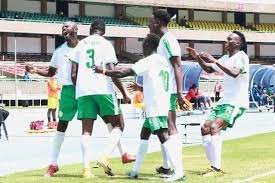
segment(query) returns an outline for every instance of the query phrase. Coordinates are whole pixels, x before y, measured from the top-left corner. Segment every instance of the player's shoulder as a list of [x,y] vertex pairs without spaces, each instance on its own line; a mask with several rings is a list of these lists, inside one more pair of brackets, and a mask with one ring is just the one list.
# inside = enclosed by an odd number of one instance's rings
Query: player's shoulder
[[91,39],[91,37],[89,36],[85,38],[80,41],[79,42],[77,46],[81,46],[88,43]]
[[239,53],[241,56],[242,57],[245,59],[248,59],[249,61],[249,58],[247,54],[243,51],[240,51]]
[[172,33],[168,32],[166,32],[162,37],[160,41],[162,43],[160,44],[168,45],[166,44],[173,46],[171,45],[175,46],[178,45],[179,47],[179,43],[177,39]]
[[162,40],[175,41],[176,40],[177,42],[177,39],[175,35],[170,32],[167,32],[162,36]]
[[65,50],[63,49],[67,46],[67,42],[65,42],[59,46],[55,49],[54,54],[56,54],[63,50]]
[[162,55],[158,53],[155,53],[153,54],[146,58],[153,61],[152,62],[156,63],[157,64],[166,65],[167,64],[168,66],[168,63],[163,55]]
[[220,60],[221,62],[226,60],[229,59],[229,55],[227,54],[226,54],[219,58],[219,62]]

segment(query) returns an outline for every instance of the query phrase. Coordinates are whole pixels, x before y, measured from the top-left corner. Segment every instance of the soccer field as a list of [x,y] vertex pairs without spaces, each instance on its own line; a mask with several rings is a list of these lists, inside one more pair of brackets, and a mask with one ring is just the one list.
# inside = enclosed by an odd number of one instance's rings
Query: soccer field
[[[274,182],[275,178],[275,133],[267,133],[235,140],[225,141],[223,147],[223,170],[225,171],[225,175],[221,177],[211,178],[205,178],[200,175],[208,166],[208,164],[202,146],[184,147],[184,164],[187,177],[186,182],[194,183],[203,182],[253,182],[270,183]],[[42,176],[46,169],[43,169],[13,174],[4,177],[0,177],[0,183],[30,183],[37,182],[41,183],[52,182],[64,183],[83,182],[99,182],[97,183],[108,182],[120,183],[127,182],[159,182],[163,180],[157,176],[154,171],[155,167],[159,165],[161,161],[161,157],[160,153],[150,153],[146,157],[138,180],[129,180],[124,174],[131,169],[132,165],[122,165],[119,159],[112,159],[111,162],[112,167],[117,176],[113,177],[107,177],[100,168],[92,169],[93,173],[97,176],[92,180],[85,180],[81,178],[82,172],[82,164],[77,164],[69,165],[61,167],[59,172],[53,178],[45,178]]]

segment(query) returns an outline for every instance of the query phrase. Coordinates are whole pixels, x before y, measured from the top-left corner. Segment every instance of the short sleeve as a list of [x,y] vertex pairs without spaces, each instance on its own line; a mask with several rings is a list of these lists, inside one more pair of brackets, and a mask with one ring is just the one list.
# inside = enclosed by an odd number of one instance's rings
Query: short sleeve
[[143,58],[145,59],[142,59],[137,62],[132,66],[132,70],[137,74],[135,75],[141,75],[148,71],[149,67],[149,61],[148,63],[147,58]]
[[58,50],[57,50],[55,51],[54,52],[51,58],[50,65],[52,67],[56,68],[57,70],[58,66],[58,55],[57,57],[58,53],[57,54]]
[[80,56],[81,52],[80,53],[81,47],[80,42],[75,48],[68,53],[69,54],[64,56],[67,57],[68,57],[71,62],[79,63],[79,59],[80,60],[79,58],[82,56]]
[[241,72],[239,73],[244,74],[248,72],[249,63],[249,59],[247,55],[246,54],[242,54],[242,55],[241,59],[237,59],[235,62],[233,67],[240,69]]
[[162,38],[162,43],[164,46],[167,54],[170,60],[171,57],[177,56],[181,56],[181,51],[180,46],[176,38],[172,36],[168,36],[163,39]]
[[105,64],[112,63],[117,63],[118,61],[113,45],[112,45],[108,40],[105,46],[105,52],[104,50],[105,54],[103,55],[105,55],[104,62]]
[[[217,72],[222,73],[224,72],[215,64],[212,64],[212,68]],[[224,62],[228,57],[229,56],[225,55],[219,59],[218,58],[218,62],[223,63],[224,63]]]

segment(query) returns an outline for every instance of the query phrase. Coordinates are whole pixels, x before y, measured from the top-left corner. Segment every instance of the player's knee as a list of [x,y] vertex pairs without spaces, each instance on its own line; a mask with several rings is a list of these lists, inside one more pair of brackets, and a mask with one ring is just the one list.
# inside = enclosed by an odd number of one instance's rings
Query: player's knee
[[168,124],[168,134],[170,135],[174,135],[178,133],[175,123],[174,123],[171,121],[169,121]]
[[149,140],[150,135],[143,133],[140,134],[140,139],[143,140]]
[[210,127],[211,135],[215,135],[219,133],[220,132],[220,128],[214,123],[213,124],[212,123]]
[[57,128],[57,131],[62,132],[66,132],[68,124],[68,122],[63,121],[59,121]]
[[204,126],[201,127],[201,134],[204,135],[202,136],[207,135],[211,133],[211,127],[207,124],[206,123],[202,125]]

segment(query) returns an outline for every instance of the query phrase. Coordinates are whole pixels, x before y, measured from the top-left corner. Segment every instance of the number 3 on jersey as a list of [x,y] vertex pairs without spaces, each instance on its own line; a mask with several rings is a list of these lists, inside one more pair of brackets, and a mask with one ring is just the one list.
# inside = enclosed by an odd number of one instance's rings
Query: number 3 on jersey
[[161,78],[162,79],[164,88],[166,92],[169,90],[169,72],[167,71],[161,70],[159,74],[159,75]]
[[95,52],[95,50],[93,49],[88,49],[86,52],[89,58],[89,60],[90,61],[86,62],[86,67],[89,68],[93,67],[94,65],[95,60],[94,62]]

